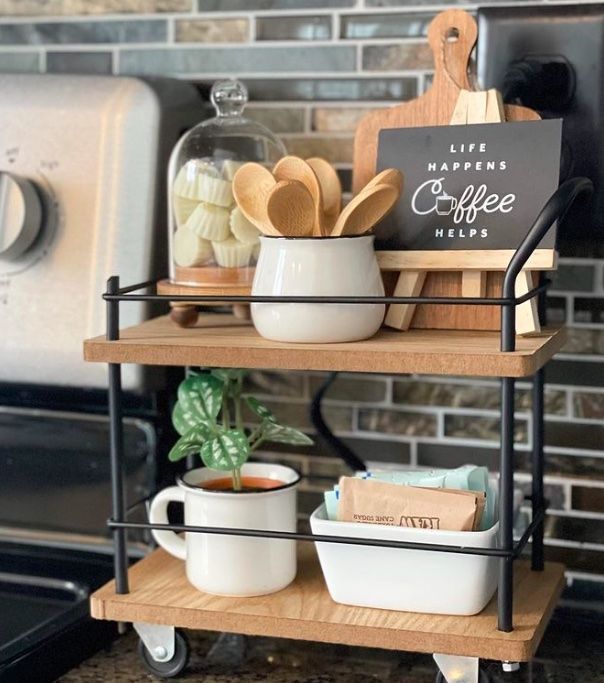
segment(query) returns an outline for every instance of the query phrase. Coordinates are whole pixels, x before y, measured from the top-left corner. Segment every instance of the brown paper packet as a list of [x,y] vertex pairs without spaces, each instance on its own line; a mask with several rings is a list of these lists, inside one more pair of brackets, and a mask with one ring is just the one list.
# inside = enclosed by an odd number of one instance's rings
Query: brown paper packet
[[484,492],[465,491],[454,489],[441,489],[406,486],[351,477],[342,477],[339,482],[338,520],[345,521],[407,527],[461,531],[470,531],[478,528],[485,503]]

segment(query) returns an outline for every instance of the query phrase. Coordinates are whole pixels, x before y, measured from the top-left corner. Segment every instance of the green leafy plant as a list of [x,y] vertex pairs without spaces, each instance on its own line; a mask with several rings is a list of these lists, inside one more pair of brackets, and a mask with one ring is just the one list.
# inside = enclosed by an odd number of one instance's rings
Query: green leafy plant
[[[239,369],[216,369],[211,371],[191,375],[181,382],[178,389],[178,400],[173,409],[172,422],[180,437],[169,453],[169,460],[176,462],[190,455],[198,454],[205,466],[215,470],[231,472],[234,490],[242,490],[241,468],[252,452],[265,442],[275,442],[296,445],[311,445],[313,441],[299,430],[278,423],[271,410],[253,396],[243,396],[243,381],[247,371]],[[243,407],[245,403],[258,420],[251,429],[244,425]]]

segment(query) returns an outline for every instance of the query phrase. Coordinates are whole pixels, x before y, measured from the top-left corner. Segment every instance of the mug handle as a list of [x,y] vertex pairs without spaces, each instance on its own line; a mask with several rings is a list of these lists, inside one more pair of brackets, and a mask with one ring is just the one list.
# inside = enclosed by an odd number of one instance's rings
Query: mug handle
[[[167,512],[169,502],[176,502],[184,504],[185,495],[185,491],[181,488],[177,486],[171,486],[159,492],[152,501],[149,512],[150,523],[166,524],[169,523]],[[152,530],[152,535],[159,545],[169,553],[179,559],[186,560],[186,544],[185,539],[172,531],[164,530]]]

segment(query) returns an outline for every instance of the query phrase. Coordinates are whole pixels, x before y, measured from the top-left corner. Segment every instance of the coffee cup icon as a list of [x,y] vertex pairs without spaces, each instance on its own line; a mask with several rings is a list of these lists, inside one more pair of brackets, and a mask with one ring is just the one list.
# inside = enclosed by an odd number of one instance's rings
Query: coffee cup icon
[[437,215],[442,216],[446,216],[452,213],[456,209],[457,205],[457,199],[448,195],[444,193],[436,198],[436,211]]

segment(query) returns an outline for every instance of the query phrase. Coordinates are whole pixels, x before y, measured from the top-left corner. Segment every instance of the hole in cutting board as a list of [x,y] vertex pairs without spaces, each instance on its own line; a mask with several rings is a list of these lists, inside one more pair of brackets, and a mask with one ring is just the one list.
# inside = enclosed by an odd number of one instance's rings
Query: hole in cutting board
[[446,35],[446,41],[449,43],[454,43],[458,41],[460,36],[459,29],[455,27],[451,27],[447,30]]

